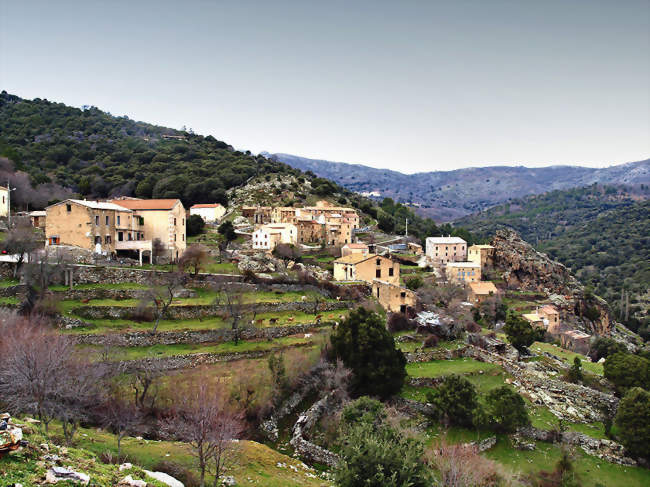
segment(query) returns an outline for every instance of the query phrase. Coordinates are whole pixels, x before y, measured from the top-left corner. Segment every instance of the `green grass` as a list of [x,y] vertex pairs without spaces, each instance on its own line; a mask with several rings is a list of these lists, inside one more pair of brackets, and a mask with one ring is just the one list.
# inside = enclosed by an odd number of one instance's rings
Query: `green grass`
[[[438,350],[455,350],[462,347],[464,343],[457,341],[445,341],[439,342],[436,347],[422,349],[427,352]],[[425,337],[419,337],[422,339],[414,342],[402,342],[396,343],[397,348],[398,348],[404,352],[413,352],[417,349],[421,348]]]
[[0,280],[0,288],[4,288],[14,286],[19,284],[19,280],[17,279],[10,279],[12,278],[8,279]]
[[[147,289],[146,285],[136,283],[128,282],[124,282],[120,283],[92,283],[78,284],[74,285],[73,290],[109,289],[114,289],[118,290],[127,289]],[[65,291],[69,290],[69,286],[59,285],[53,285],[48,288],[53,291]]]
[[[94,327],[80,327],[62,331],[68,334],[102,334],[112,332],[147,331],[152,329],[153,322],[137,322],[129,320],[99,319],[83,319]],[[158,331],[203,330],[224,328],[230,325],[218,316],[204,319],[182,320],[160,320]],[[295,324],[306,324],[315,323],[317,315],[295,311],[287,311],[285,312],[273,312],[257,314],[256,320],[264,320],[263,327],[272,326],[283,326]],[[347,316],[348,310],[336,310],[336,311],[322,313],[323,321],[339,321],[339,315]],[[271,326],[269,318],[276,318],[277,322]],[[289,321],[290,317],[294,320]]]
[[19,299],[16,297],[0,297],[0,305],[15,305],[19,304]]
[[[240,341],[237,345],[233,342],[198,344],[186,344],[158,345],[143,347],[114,347],[111,351],[111,360],[117,361],[128,360],[134,360],[152,357],[166,357],[180,355],[186,355],[202,353],[213,353],[218,354],[237,353],[268,350],[296,345],[313,343],[313,339],[307,339],[296,336],[275,339],[271,341],[266,340],[248,341]],[[85,354],[89,352],[98,354],[102,351],[102,347],[96,346],[82,345],[77,348]]]
[[585,371],[602,376],[603,374],[603,364],[596,363],[592,363],[588,357],[553,345],[548,343],[539,342],[535,342],[530,348],[533,352],[538,353],[547,352],[558,357],[569,366],[573,365],[574,358],[579,357],[582,363],[582,366]]
[[465,374],[478,373],[479,371],[488,372],[493,371],[499,367],[495,364],[480,362],[473,359],[465,358],[459,359],[443,360],[419,363],[411,363],[406,365],[406,369],[409,376],[414,377],[439,377],[454,374]]

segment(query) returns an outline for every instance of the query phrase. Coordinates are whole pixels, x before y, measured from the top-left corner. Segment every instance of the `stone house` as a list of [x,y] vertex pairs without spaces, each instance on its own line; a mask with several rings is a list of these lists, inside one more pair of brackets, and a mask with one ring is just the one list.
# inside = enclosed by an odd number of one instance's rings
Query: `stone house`
[[196,204],[190,207],[189,211],[190,215],[197,215],[201,217],[206,223],[215,223],[220,221],[220,220],[226,212],[226,210],[221,204],[217,203],[211,204]]
[[378,301],[381,306],[387,311],[405,313],[408,307],[415,308],[417,303],[417,296],[415,292],[401,286],[377,279],[372,281],[372,294]]
[[43,210],[39,211],[32,211],[27,214],[30,219],[31,225],[36,228],[45,228],[46,224],[46,211]]
[[467,242],[461,238],[448,236],[450,237],[427,237],[425,242],[426,246],[426,254],[429,259],[436,263],[444,264],[450,262],[465,261],[467,256]]
[[369,249],[367,245],[362,243],[349,243],[342,246],[341,251],[341,256],[344,257],[348,255],[355,254],[360,254],[366,256],[369,254]]
[[0,185],[0,217],[7,217],[9,214],[10,197],[8,188]]
[[468,248],[467,260],[472,262],[476,262],[480,264],[483,269],[487,266],[493,264],[493,260],[495,249],[492,245],[473,245]]
[[460,283],[460,284],[481,281],[481,268],[480,264],[473,262],[447,262],[445,267],[447,279],[452,282]]
[[483,302],[490,297],[495,297],[498,295],[498,291],[495,285],[491,282],[470,282],[468,286],[468,300],[470,303],[479,304]]
[[371,284],[376,279],[381,280],[394,285],[399,285],[400,281],[400,264],[385,257],[374,254],[365,255],[361,254],[352,254],[336,259],[333,263],[334,279],[338,281],[364,281]]
[[522,318],[527,321],[534,327],[545,328],[544,319],[544,318],[537,313],[537,311],[534,312],[522,314]]
[[297,228],[295,225],[288,223],[273,223],[260,226],[252,235],[252,240],[253,248],[259,250],[266,250],[273,251],[278,244],[282,243],[295,245],[297,243],[298,233]]
[[547,332],[551,334],[556,335],[560,333],[561,327],[560,315],[558,311],[554,306],[550,305],[545,305],[537,310],[538,315],[543,319]]
[[112,200],[113,203],[129,209],[143,222],[144,230],[150,241],[159,240],[163,245],[165,254],[173,261],[177,260],[186,249],[186,211],[180,199],[141,199],[124,197]]
[[591,335],[590,335],[579,330],[571,330],[560,333],[560,338],[561,346],[566,349],[585,355],[587,355],[590,349],[590,343]]
[[131,210],[114,203],[83,200],[68,199],[47,207],[45,223],[46,246],[65,245],[74,246],[107,256],[116,255],[118,251],[137,252],[141,263],[143,252],[148,252],[151,261],[152,242],[148,235],[142,219]]
[[248,219],[251,224],[265,224],[271,222],[271,207],[255,206],[242,206],[242,216]]

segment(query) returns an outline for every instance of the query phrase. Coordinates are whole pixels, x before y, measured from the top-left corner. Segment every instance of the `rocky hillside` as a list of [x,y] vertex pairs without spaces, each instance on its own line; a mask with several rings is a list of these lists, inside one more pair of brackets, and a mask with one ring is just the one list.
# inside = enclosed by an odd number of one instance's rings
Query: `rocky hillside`
[[449,171],[438,171],[410,174],[384,169],[377,169],[358,164],[351,164],[311,159],[285,154],[274,154],[262,153],[273,159],[332,180],[351,190],[359,192],[376,192],[382,197],[391,197],[397,201],[419,205],[419,212],[438,221],[450,221],[515,198],[557,190],[590,185],[594,183],[635,185],[650,183],[650,159],[601,169],[575,166],[556,166],[537,168],[499,166],[471,168]]
[[499,230],[491,243],[495,248],[494,264],[509,289],[540,292],[548,295],[555,306],[559,308],[563,321],[569,320],[573,326],[593,334],[609,335],[613,326],[611,311],[606,301],[587,291],[581,283],[571,275],[570,271],[562,264],[551,259],[547,255],[537,251],[514,232]]

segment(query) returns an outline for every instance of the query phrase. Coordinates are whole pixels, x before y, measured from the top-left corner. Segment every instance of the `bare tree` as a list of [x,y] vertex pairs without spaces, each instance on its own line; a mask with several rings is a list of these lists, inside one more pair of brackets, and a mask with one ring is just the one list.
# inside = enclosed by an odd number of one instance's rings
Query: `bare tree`
[[127,435],[133,433],[142,422],[143,418],[141,411],[130,402],[125,401],[116,394],[112,394],[106,400],[101,409],[100,414],[102,425],[114,433],[116,437],[118,453],[117,456],[119,462],[121,457],[121,441]]
[[219,477],[236,461],[238,443],[235,441],[244,429],[241,414],[230,409],[224,399],[225,395],[219,391],[212,391],[205,383],[201,383],[196,388],[181,396],[177,410],[161,424],[161,429],[166,435],[186,442],[191,446],[200,474],[200,483],[202,487],[206,485],[206,475],[212,475],[213,479],[212,485],[216,487],[219,483]]
[[32,313],[40,302],[47,296],[49,286],[67,269],[72,260],[70,253],[61,249],[57,249],[53,251],[46,250],[33,261],[23,265],[22,279],[27,287],[26,297],[20,307],[21,314],[27,315]]
[[247,307],[244,302],[243,295],[238,289],[234,288],[230,285],[225,284],[217,287],[217,295],[214,301],[214,306],[223,306],[225,310],[224,316],[227,322],[230,322],[230,327],[233,332],[235,345],[239,343],[241,331],[241,323],[244,319]]
[[166,272],[164,273],[154,273],[150,281],[150,286],[141,299],[138,307],[139,311],[151,307],[154,313],[154,324],[152,329],[152,333],[156,333],[158,327],[162,317],[166,315],[170,306],[171,306],[176,293],[183,287],[187,279],[183,273],[173,272]]
[[22,266],[26,257],[38,248],[39,244],[33,229],[29,222],[21,222],[10,229],[0,247],[3,253],[16,255],[17,259],[14,267],[13,276],[15,278]]
[[200,272],[201,268],[205,267],[209,261],[210,256],[206,246],[199,244],[193,244],[187,248],[181,256],[178,262],[179,269],[184,272],[188,269],[193,269],[193,275],[196,276]]
[[11,409],[36,415],[45,427],[45,433],[48,434],[49,423],[55,418],[62,420],[66,441],[71,440],[88,406],[96,396],[101,381],[98,369],[75,359],[73,355],[74,345],[66,336],[59,335],[16,314],[7,314],[1,319],[0,334],[4,338],[0,342],[0,356],[4,357],[0,364],[0,395]]
[[133,372],[130,376],[129,382],[134,395],[134,405],[142,411],[154,409],[158,393],[158,380],[162,375],[162,371],[154,365],[146,364]]
[[152,242],[152,254],[157,263],[157,258],[163,256],[166,252],[166,248],[162,241],[161,242],[160,238],[155,238]]

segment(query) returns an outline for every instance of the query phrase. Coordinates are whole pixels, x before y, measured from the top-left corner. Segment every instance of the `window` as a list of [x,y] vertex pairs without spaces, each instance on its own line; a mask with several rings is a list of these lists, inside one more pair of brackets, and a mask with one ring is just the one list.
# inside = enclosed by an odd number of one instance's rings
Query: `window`
[[376,269],[376,278],[381,278],[381,269]]
[[129,232],[127,233],[128,241],[131,241],[132,239],[132,234]]
[[48,238],[50,246],[51,245],[58,245],[60,242],[60,238],[57,236],[52,236]]
[[144,225],[144,218],[142,217],[138,217],[139,219],[139,223],[140,225]]
[[183,225],[185,225],[185,220],[183,217],[182,224]]
[[177,241],[177,234],[174,234],[174,241]]
[[67,204],[66,206],[66,210],[67,212],[71,212],[71,204]]
[[118,232],[118,241],[122,241],[124,240],[123,236],[123,232]]
[[380,290],[378,286],[376,292],[377,298],[381,297],[379,296],[380,294]]
[[101,244],[101,236],[95,236],[95,244]]
[[377,259],[376,261],[376,265],[379,266],[381,265],[381,259]]
[[178,224],[177,223],[177,219],[175,217],[174,219],[174,225]]
[[406,305],[400,305],[400,313],[406,313],[407,309]]
[[109,216],[105,216],[105,225],[108,226],[109,224]]
[[106,244],[110,244],[111,242],[111,237],[110,235],[106,235],[105,238],[105,242]]
[[400,293],[400,297],[403,298],[407,297],[406,296],[406,292],[401,291],[403,292]]
[[182,241],[185,241],[185,236],[186,235],[182,234]]
[[393,276],[394,274],[394,270],[395,269],[391,268],[389,270],[389,276]]
[[121,219],[120,215],[117,215],[117,225],[119,226],[121,223]]

